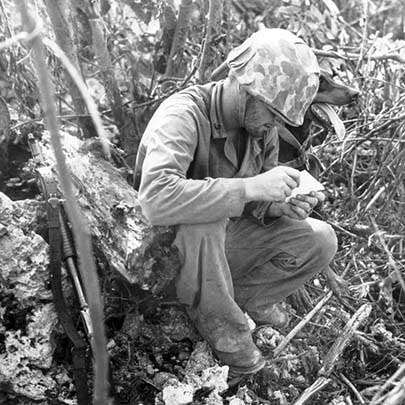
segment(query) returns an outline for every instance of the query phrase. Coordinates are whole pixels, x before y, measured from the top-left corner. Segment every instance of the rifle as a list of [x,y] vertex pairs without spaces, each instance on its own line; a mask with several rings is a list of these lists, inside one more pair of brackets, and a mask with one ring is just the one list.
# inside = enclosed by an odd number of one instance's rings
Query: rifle
[[[65,332],[73,344],[72,352],[73,362],[73,373],[79,405],[87,405],[91,403],[88,389],[86,360],[88,353],[88,342],[93,345],[93,330],[88,306],[76,264],[76,255],[72,235],[66,217],[63,196],[59,190],[52,168],[46,165],[38,143],[32,134],[28,134],[28,141],[31,153],[36,166],[36,176],[38,185],[46,204],[47,210],[49,238],[49,265],[50,283],[56,312]],[[62,288],[61,268],[62,261],[68,270],[80,308],[80,314],[87,338],[87,342],[78,331],[66,305]]]

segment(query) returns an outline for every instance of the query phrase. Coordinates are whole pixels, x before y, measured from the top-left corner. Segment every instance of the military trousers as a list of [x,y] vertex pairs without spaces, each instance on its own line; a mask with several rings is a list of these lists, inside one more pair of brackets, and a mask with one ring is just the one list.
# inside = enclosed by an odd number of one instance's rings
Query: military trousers
[[176,289],[179,300],[185,305],[199,332],[209,343],[216,353],[238,353],[251,350],[254,345],[245,312],[253,318],[262,310],[280,301],[298,289],[316,273],[324,270],[329,264],[336,252],[337,242],[333,229],[324,222],[311,218],[301,221],[283,217],[273,219],[266,225],[262,225],[249,218],[243,217],[236,219],[226,219],[211,223],[178,225],[174,245],[178,248],[182,266],[176,280]]

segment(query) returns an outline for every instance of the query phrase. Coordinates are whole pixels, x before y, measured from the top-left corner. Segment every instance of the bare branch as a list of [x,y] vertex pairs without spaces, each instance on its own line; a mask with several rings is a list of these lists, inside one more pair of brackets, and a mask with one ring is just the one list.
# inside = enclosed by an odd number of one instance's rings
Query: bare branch
[[14,36],[0,43],[0,50],[7,48],[13,45],[17,44],[22,40],[29,41],[38,35],[40,32],[39,28],[36,25],[34,29],[31,33],[22,32],[18,34],[14,35]]
[[318,375],[321,376],[328,377],[332,372],[335,365],[337,361],[340,357],[349,342],[350,342],[356,331],[369,316],[372,308],[370,304],[364,304],[355,313],[348,322],[343,330],[326,355],[323,361],[323,367],[319,370]]
[[351,340],[355,332],[368,317],[371,312],[371,304],[363,304],[351,318],[343,330],[326,355],[323,362],[323,366],[319,371],[317,380],[309,387],[305,390],[294,404],[295,405],[302,405],[317,392],[319,391],[330,382],[329,377],[333,370],[344,349]]
[[288,344],[297,334],[313,317],[326,303],[332,296],[334,292],[330,291],[315,305],[315,306],[289,333],[279,344],[274,352],[274,357],[278,357],[280,354]]
[[370,219],[372,223],[375,230],[375,233],[377,236],[387,256],[389,265],[393,269],[396,274],[398,281],[401,286],[404,293],[405,293],[405,282],[400,269],[398,267],[395,262],[391,252],[390,252],[386,243],[380,232],[374,217],[370,215]]
[[362,0],[363,2],[363,13],[362,18],[363,22],[362,43],[361,41],[360,51],[355,71],[357,72],[364,57],[364,51],[367,40],[368,27],[369,15],[368,8],[369,10],[368,0]]
[[[316,56],[333,58],[347,60],[356,60],[359,58],[359,54],[351,53],[347,53],[343,55],[335,51],[325,51],[316,49],[312,49]],[[372,60],[393,60],[397,62],[405,64],[405,59],[398,54],[384,54],[382,55],[370,55],[372,56],[363,55],[363,57]]]

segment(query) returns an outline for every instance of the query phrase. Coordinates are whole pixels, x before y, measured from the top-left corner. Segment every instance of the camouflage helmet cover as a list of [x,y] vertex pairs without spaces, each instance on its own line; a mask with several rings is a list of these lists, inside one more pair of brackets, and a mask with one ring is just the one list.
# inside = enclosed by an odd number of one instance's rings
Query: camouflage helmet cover
[[239,46],[230,52],[226,61],[229,67],[229,76],[235,78],[248,93],[258,98],[290,125],[299,126],[303,124],[305,112],[315,97],[319,84],[319,66],[315,55],[307,44],[301,39],[287,30],[279,29],[269,29],[265,28],[253,34]]

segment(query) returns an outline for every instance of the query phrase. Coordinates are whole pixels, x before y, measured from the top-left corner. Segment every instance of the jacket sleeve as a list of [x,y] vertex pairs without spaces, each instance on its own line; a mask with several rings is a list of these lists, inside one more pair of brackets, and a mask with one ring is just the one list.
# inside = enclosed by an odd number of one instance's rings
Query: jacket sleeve
[[177,104],[175,109],[166,108],[162,113],[155,114],[148,126],[144,134],[147,138],[146,152],[142,168],[142,174],[138,197],[144,214],[153,225],[173,225],[177,224],[214,222],[224,218],[238,216],[242,213],[245,201],[245,193],[243,180],[236,178],[206,178],[202,180],[187,179],[186,175],[194,156],[197,145],[197,126],[193,113],[189,108]]

